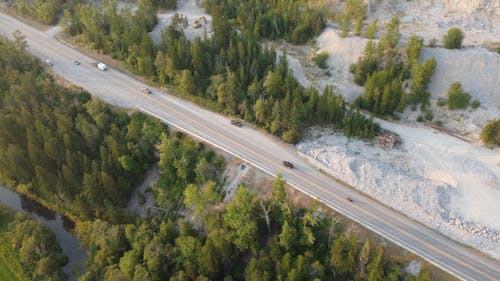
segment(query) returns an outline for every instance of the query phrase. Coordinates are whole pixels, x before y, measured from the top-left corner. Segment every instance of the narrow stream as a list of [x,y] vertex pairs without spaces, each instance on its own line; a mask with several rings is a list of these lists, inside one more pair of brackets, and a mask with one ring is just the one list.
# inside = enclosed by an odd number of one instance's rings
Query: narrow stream
[[86,256],[85,250],[81,248],[80,242],[67,230],[73,228],[73,222],[57,213],[50,210],[31,200],[19,195],[3,186],[0,184],[0,204],[21,211],[29,213],[36,219],[48,227],[54,232],[58,242],[62,249],[64,254],[68,257],[68,263],[63,268],[63,270],[67,276],[69,281],[75,281],[76,279],[72,271],[74,267],[78,268],[81,267]]

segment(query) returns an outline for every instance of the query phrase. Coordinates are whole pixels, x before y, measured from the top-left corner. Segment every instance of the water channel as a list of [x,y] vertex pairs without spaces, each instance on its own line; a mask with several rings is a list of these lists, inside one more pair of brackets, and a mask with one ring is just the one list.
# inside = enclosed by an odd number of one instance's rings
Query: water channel
[[73,268],[83,266],[83,262],[86,256],[85,250],[81,248],[81,245],[74,235],[67,230],[73,228],[73,222],[57,213],[50,210],[31,200],[19,195],[3,186],[0,184],[0,205],[7,206],[17,210],[29,213],[37,220],[48,227],[54,232],[58,242],[62,249],[64,254],[68,257],[68,263],[63,268],[63,270],[67,276],[69,281],[74,281],[75,279],[73,272]]

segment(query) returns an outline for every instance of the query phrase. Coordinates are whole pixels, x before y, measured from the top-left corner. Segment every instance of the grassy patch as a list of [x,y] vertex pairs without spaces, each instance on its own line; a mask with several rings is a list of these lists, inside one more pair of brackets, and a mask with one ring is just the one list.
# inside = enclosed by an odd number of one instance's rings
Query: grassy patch
[[4,258],[0,258],[0,280],[11,281],[17,281],[19,280],[11,271],[5,263],[3,259]]

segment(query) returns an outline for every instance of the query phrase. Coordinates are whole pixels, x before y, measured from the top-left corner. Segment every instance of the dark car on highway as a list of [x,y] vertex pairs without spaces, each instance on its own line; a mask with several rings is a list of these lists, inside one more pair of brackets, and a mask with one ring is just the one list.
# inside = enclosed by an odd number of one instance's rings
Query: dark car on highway
[[241,121],[234,119],[230,121],[232,125],[239,127],[242,127],[243,125],[243,123]]
[[295,167],[294,166],[291,162],[285,161],[283,161],[283,165],[286,167],[291,169]]
[[152,94],[152,92],[149,88],[145,87],[141,87],[141,91],[144,93],[148,94]]

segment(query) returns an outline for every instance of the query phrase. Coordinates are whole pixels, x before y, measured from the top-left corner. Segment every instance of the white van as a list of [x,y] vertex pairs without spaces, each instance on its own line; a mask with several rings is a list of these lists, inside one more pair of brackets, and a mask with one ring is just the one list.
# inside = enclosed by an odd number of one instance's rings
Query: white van
[[103,71],[107,70],[107,65],[103,63],[98,63],[97,66],[97,68]]

